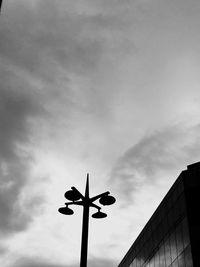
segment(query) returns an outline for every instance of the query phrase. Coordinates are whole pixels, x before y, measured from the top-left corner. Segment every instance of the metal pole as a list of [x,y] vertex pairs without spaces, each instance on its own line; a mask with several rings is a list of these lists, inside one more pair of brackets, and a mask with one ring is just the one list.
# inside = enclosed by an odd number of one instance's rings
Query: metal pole
[[89,201],[89,174],[87,174],[87,178],[85,192],[85,198],[84,202],[85,202],[83,206],[83,214],[82,231],[82,235],[81,250],[80,267],[87,267],[87,260],[88,242],[88,238],[89,220],[89,206],[90,208]]

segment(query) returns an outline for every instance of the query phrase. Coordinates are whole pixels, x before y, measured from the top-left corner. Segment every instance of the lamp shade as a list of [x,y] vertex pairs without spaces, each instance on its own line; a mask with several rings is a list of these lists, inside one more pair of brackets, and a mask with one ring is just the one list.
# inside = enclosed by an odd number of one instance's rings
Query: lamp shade
[[67,215],[71,215],[75,212],[73,210],[67,207],[62,207],[57,210],[62,214]]
[[102,196],[99,201],[101,203],[99,204],[106,205],[110,205],[114,203],[115,203],[116,200],[115,199],[113,196],[105,195],[107,196]]
[[77,191],[73,190],[70,190],[65,193],[65,198],[72,201],[76,201],[80,199],[80,195]]
[[95,213],[91,216],[94,218],[98,219],[107,217],[107,214],[99,211]]

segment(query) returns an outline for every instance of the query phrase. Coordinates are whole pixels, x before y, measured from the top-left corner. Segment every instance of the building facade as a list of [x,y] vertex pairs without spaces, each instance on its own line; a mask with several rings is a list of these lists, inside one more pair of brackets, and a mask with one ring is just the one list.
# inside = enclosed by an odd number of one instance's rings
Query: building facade
[[182,171],[182,172],[177,179],[160,204],[137,238],[121,262],[118,267],[200,267],[200,218],[199,214],[200,208],[200,162],[188,166],[187,170]]

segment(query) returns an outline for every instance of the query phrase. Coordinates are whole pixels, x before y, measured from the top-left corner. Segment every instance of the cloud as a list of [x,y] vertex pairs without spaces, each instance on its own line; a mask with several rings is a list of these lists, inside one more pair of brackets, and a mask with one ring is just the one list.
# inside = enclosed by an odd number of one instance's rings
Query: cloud
[[3,71],[1,79],[0,100],[0,181],[0,233],[4,235],[10,234],[14,232],[20,231],[26,228],[31,220],[32,214],[28,213],[29,204],[22,201],[22,195],[25,185],[30,181],[29,179],[31,176],[30,172],[33,164],[33,159],[28,147],[31,143],[31,135],[32,137],[30,120],[42,113],[42,109],[33,94],[26,91],[26,86],[20,79],[20,83],[17,78],[8,71]]
[[22,259],[18,260],[18,261],[14,263],[13,267],[15,266],[16,267],[63,267],[67,265],[57,264],[51,264],[50,262],[48,263],[42,261],[38,261],[34,259],[33,260],[27,259]]
[[0,256],[2,253],[2,255],[8,252],[7,248],[5,246],[1,246],[0,244]]
[[[31,216],[27,213],[25,208],[20,201],[23,190],[29,179],[32,160],[31,155],[27,148],[32,139],[33,134],[30,120],[34,121],[34,126],[38,127],[36,117],[40,117],[44,111],[41,107],[42,104],[46,110],[51,110],[51,117],[59,115],[56,120],[62,120],[63,106],[66,119],[66,108],[68,118],[70,114],[70,104],[86,102],[95,109],[97,105],[101,111],[105,98],[102,91],[88,89],[81,93],[82,88],[76,82],[77,76],[92,75],[93,71],[97,70],[104,54],[112,50],[119,51],[119,47],[123,45],[123,37],[118,41],[118,35],[122,34],[123,22],[114,14],[106,13],[104,6],[99,13],[97,1],[91,13],[89,6],[86,13],[80,11],[79,5],[74,7],[73,1],[69,2],[69,10],[66,1],[48,1],[48,5],[43,1],[20,1],[6,1],[4,12],[1,16],[0,31],[1,35],[0,44],[1,71],[0,110],[0,143],[1,147],[0,156],[1,163],[0,176],[0,201],[1,205],[0,232],[4,234],[23,230],[31,220]],[[42,135],[41,129],[34,129],[34,131]],[[60,129],[54,125],[49,131]]]
[[188,165],[200,159],[200,146],[199,142],[200,132],[200,125],[199,124],[191,126],[178,125],[172,126],[145,136],[136,144],[126,151],[116,164],[111,173],[110,182],[116,186],[123,196],[125,201],[129,200],[134,192],[136,192],[147,184],[153,184],[159,179],[163,179],[160,175],[165,177],[165,173],[168,175],[180,172]]
[[102,267],[106,266],[107,267],[113,267],[117,265],[117,262],[113,260],[110,260],[101,258],[97,258],[95,259],[89,260],[88,265],[88,267]]
[[[81,265],[79,263],[75,264],[58,264],[42,261],[44,260],[38,259],[23,258],[18,260],[14,263],[13,267],[65,267],[77,267]],[[111,260],[100,258],[94,258],[90,260],[88,260],[88,267],[112,267],[116,266],[116,262]]]
[[36,4],[31,5],[31,2],[21,0],[9,5],[6,11],[6,15],[1,18],[1,24],[0,29],[2,38],[0,44],[1,56],[5,57],[11,62],[17,65],[36,75],[46,77],[51,80],[52,74],[55,79],[57,65],[64,67],[67,72],[73,72],[81,74],[95,71],[104,53],[112,46],[112,50],[120,46],[127,45],[128,42],[127,37],[123,42],[123,30],[126,29],[125,24],[119,17],[112,13],[108,14],[105,13],[105,8],[98,13],[97,8],[90,14],[90,6],[85,12],[81,11],[82,4],[73,5],[73,1],[55,1],[49,0],[48,5],[43,1],[36,1]]
[[[128,6],[124,9],[123,5],[118,2],[113,1],[111,5],[106,3],[100,4],[98,2],[86,1],[84,6],[82,1],[58,1],[48,0],[48,6],[43,0],[33,1],[35,2],[20,0],[7,2],[6,9],[1,19],[0,30],[1,35],[0,46],[0,56],[4,64],[17,68],[17,71],[23,71],[28,79],[34,79],[39,82],[39,87],[45,90],[48,98],[50,93],[56,102],[60,93],[65,101],[72,102],[87,112],[93,113],[94,110],[102,115],[104,108],[108,113],[109,107],[108,99],[112,98],[113,89],[101,85],[109,81],[112,73],[107,77],[108,71],[114,71],[113,64],[117,66],[117,61],[121,61],[134,48],[131,34],[126,35],[129,30],[129,22],[120,13],[129,10]],[[111,9],[114,4],[116,9]]]

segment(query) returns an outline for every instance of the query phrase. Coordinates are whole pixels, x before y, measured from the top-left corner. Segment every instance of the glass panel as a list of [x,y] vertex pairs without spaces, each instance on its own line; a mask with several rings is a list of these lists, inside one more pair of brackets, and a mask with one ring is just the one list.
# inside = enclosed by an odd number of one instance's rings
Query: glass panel
[[179,184],[178,182],[178,194],[180,195],[183,191],[184,187],[183,186],[183,180],[180,180]]
[[171,263],[170,247],[169,239],[168,238],[165,242],[164,247],[165,245],[165,258],[166,264],[168,267]]
[[168,220],[169,226],[170,228],[173,224],[173,220],[174,222],[173,217],[173,211],[171,208],[168,213]]
[[157,251],[154,257],[154,265],[155,267],[159,267],[159,255],[158,251]]
[[177,227],[175,233],[176,231],[176,238],[177,250],[178,256],[183,250],[183,242],[182,235],[181,222]]
[[183,193],[182,193],[179,199],[179,202],[180,214],[183,214],[185,211],[185,197]]
[[174,221],[175,223],[177,221],[180,215],[179,212],[179,207],[178,200],[174,205],[173,209],[173,213]]
[[132,263],[132,267],[136,267],[136,259],[134,259]]
[[144,255],[145,262],[147,260],[148,256],[148,244],[147,242],[144,246],[143,254],[144,252],[143,256]]
[[154,231],[152,235],[153,246],[153,250],[157,245],[157,238],[156,231]]
[[173,203],[175,203],[178,195],[178,191],[177,187],[175,188],[174,189],[172,193],[172,199]]
[[162,221],[164,234],[165,236],[169,228],[168,224],[167,215],[166,217],[163,221],[163,223]]
[[185,218],[182,223],[182,227],[183,239],[183,243],[185,249],[188,245],[190,241],[189,240],[189,233],[188,228],[187,219]]
[[162,202],[161,211],[160,209],[161,215],[161,220],[164,220],[166,216],[166,205],[163,203]]
[[151,258],[149,262],[149,267],[154,267],[154,258]]
[[162,227],[161,223],[160,223],[157,228],[156,234],[157,236],[157,244],[160,243],[161,239],[162,239],[163,231],[162,233],[162,228],[160,227]]
[[173,267],[179,267],[178,264],[178,259],[179,258],[175,259],[171,265]]
[[171,207],[172,205],[172,195],[170,191],[169,193],[166,200],[167,207],[168,211]]
[[152,220],[152,224],[151,225],[153,233],[155,231],[157,226],[156,221],[156,217],[153,217]]
[[175,236],[175,232],[173,232],[170,236],[170,247],[172,262],[173,262],[178,255],[177,254],[176,241]]
[[144,234],[142,234],[144,233],[140,234],[139,243],[138,241],[139,249],[140,251],[142,247],[143,247],[144,241]]
[[134,249],[135,253],[135,257],[137,255],[138,251],[138,245],[137,240],[134,247],[136,247]]
[[177,210],[178,213],[177,216],[180,217],[182,213],[183,207],[183,203],[182,202],[183,200],[181,196],[180,195],[176,202]]
[[140,260],[140,266],[143,266],[145,262],[144,257],[141,257]]
[[162,219],[161,214],[161,207],[158,208],[157,217],[156,215],[157,218],[156,219],[158,225],[160,223]]
[[185,249],[184,254],[185,263],[186,267],[192,267],[193,265],[192,257],[191,250],[190,246],[189,246]]
[[179,267],[187,267],[189,266],[185,266],[184,254],[182,252],[182,254],[178,256],[178,263]]
[[165,267],[165,258],[164,247],[164,243],[162,242],[160,246],[159,253],[159,266],[161,267]]
[[149,222],[148,224],[148,228],[147,228],[145,233],[146,237],[146,241],[147,239],[148,241],[151,236],[151,228]]
[[139,267],[140,267],[140,263],[138,258],[136,258],[136,266]]
[[149,238],[149,243],[148,243],[149,245],[148,249],[149,247],[149,253],[150,255],[153,250],[153,242],[152,235],[150,239]]

